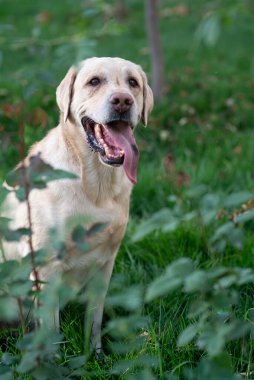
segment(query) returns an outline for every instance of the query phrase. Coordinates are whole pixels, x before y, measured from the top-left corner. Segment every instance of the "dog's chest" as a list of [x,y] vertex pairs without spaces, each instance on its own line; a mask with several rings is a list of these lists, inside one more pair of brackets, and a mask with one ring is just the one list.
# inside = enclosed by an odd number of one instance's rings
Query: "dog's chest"
[[[52,207],[57,211],[54,215],[54,225],[58,225],[59,229],[66,234],[66,229],[70,225],[68,221],[72,221],[71,225],[75,224],[75,218],[78,224],[80,218],[88,230],[96,224],[103,224],[101,232],[96,233],[89,238],[89,242],[92,247],[103,245],[112,250],[119,244],[123,236],[127,224],[129,211],[129,196],[123,196],[119,195],[114,197],[110,194],[101,199],[99,202],[94,202],[93,200],[89,199],[80,186],[69,183],[65,186],[64,191],[58,193],[56,199],[52,199]],[[65,202],[67,198],[69,202]]]
[[[91,266],[94,261],[97,266],[103,267],[109,260],[113,260],[124,235],[128,219],[129,209],[129,199],[122,201],[121,197],[112,198],[111,196],[97,204],[88,199],[86,195],[77,187],[67,194],[68,191],[65,187],[65,193],[64,198],[69,200],[67,206],[62,204],[61,199],[54,203],[54,208],[58,211],[54,222],[58,227],[65,239],[68,235],[67,241],[69,246],[68,253],[65,262],[65,268],[67,271]],[[71,238],[71,230],[68,231],[69,225],[68,221],[72,220],[75,224],[75,218],[78,223],[79,220],[84,221],[84,227],[89,232],[84,235],[84,241],[88,244],[89,248],[88,252],[80,251]],[[101,224],[101,229],[93,228],[97,224]]]

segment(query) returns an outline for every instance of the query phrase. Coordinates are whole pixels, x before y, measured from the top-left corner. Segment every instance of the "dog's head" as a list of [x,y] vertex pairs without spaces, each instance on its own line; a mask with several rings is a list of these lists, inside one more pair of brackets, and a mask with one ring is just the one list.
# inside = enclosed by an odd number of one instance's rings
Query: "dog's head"
[[104,164],[114,166],[123,165],[126,174],[132,183],[136,183],[136,176],[138,160],[138,149],[133,134],[133,129],[140,120],[146,126],[149,113],[153,106],[153,94],[147,82],[147,78],[141,67],[129,61],[118,58],[91,58],[81,62],[79,68],[71,67],[57,89],[57,102],[61,112],[61,122],[66,123],[68,118],[74,120],[76,125],[84,130],[87,136],[87,142],[93,150],[99,154],[100,161]]

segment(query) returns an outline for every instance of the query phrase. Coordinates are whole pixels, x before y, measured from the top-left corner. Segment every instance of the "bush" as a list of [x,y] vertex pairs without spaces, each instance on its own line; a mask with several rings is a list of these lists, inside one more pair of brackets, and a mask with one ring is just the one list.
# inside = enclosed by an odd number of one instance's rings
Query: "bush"
[[[0,369],[0,378],[5,379],[19,378],[44,379],[83,378],[102,376],[102,367],[106,378],[123,376],[129,379],[154,379],[161,364],[158,355],[149,355],[144,351],[149,342],[149,325],[155,322],[143,314],[148,306],[171,294],[182,293],[186,294],[189,301],[187,316],[189,324],[182,329],[177,341],[178,351],[192,344],[202,354],[199,363],[194,367],[184,366],[183,377],[189,379],[237,380],[241,377],[234,372],[228,347],[232,341],[241,339],[248,343],[250,352],[254,331],[254,315],[251,306],[243,316],[239,308],[241,290],[254,282],[254,273],[251,269],[219,267],[207,270],[199,268],[193,260],[184,257],[173,262],[146,287],[139,284],[126,286],[124,276],[117,276],[113,279],[111,291],[106,303],[107,312],[113,316],[107,322],[103,332],[108,343],[107,348],[110,354],[103,358],[104,362],[97,366],[90,345],[90,335],[89,322],[94,300],[100,290],[100,274],[96,273],[84,292],[70,286],[60,274],[56,274],[50,283],[42,286],[38,272],[38,267],[47,266],[47,246],[35,253],[32,248],[32,227],[16,230],[9,229],[7,218],[1,217],[0,240],[17,241],[26,235],[30,241],[31,253],[19,261],[6,259],[9,253],[4,251],[1,243],[2,261],[0,265],[0,319],[9,322],[19,318],[22,331],[19,335],[15,345],[7,348],[2,354]],[[29,193],[33,188],[44,189],[49,181],[73,177],[73,175],[53,168],[43,162],[38,155],[31,159],[28,169],[21,166],[7,177],[7,184],[14,186],[13,190],[1,189],[1,201],[10,191],[14,191],[18,199],[26,202],[29,208]],[[61,311],[69,302],[86,303],[83,337],[83,351],[79,356],[65,357],[64,348],[67,343],[63,333],[52,330],[52,310],[59,301]],[[167,231],[172,231],[180,224],[197,216],[192,213],[181,213],[177,205],[172,209],[166,209],[158,212],[136,230],[133,239],[137,241],[158,228]],[[95,234],[105,226],[97,225],[91,230],[86,230],[84,222],[79,220],[70,222],[72,239],[84,253],[89,249],[89,245],[80,241],[80,236]],[[65,252],[65,244],[57,238],[56,231],[51,231],[54,246],[59,260],[63,260]],[[232,205],[248,198],[246,194],[238,194],[227,198],[226,204]],[[214,205],[216,197],[211,195],[209,203],[207,194],[205,199],[201,198],[200,205]],[[226,227],[221,226],[215,232],[211,241],[217,241],[219,237],[224,236],[220,231]],[[175,371],[162,374],[165,378],[176,379]],[[243,222],[250,219],[243,216],[236,215]],[[34,281],[30,277],[30,273],[34,273]],[[204,213],[202,208],[201,213],[207,221]],[[193,190],[189,195],[193,197]],[[31,329],[31,320],[34,325]]]

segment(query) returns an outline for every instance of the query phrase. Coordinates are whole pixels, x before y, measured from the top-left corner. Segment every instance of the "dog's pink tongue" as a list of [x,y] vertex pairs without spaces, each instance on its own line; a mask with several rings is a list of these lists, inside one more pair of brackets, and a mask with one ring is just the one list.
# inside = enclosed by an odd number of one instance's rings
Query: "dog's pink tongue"
[[107,129],[109,133],[113,138],[119,148],[121,148],[124,152],[124,161],[123,166],[126,174],[130,181],[135,185],[137,181],[137,170],[139,157],[139,153],[137,145],[135,140],[133,134],[131,127],[125,123],[121,123],[116,126],[112,127],[108,127]]

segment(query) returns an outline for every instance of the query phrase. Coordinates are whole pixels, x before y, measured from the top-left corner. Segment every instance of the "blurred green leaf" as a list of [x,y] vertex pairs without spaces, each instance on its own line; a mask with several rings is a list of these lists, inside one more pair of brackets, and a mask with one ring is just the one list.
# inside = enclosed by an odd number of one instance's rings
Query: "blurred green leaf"
[[188,314],[189,319],[190,318],[195,318],[200,316],[206,314],[206,312],[210,307],[210,302],[206,301],[201,298],[197,299],[195,299],[195,300],[191,302]]
[[68,370],[68,369],[62,366],[59,366],[53,363],[52,364],[48,363],[44,363],[39,366],[31,371],[31,374],[35,380],[50,380],[52,379],[57,380],[61,380],[65,379],[69,375]]
[[84,355],[82,356],[77,356],[69,359],[68,362],[68,366],[73,369],[79,368],[85,365],[85,364],[87,360],[87,359]]
[[184,346],[192,341],[197,334],[198,333],[198,329],[197,326],[192,324],[193,325],[189,325],[186,329],[182,331],[178,338],[178,339],[177,343],[179,347]]
[[15,189],[15,194],[17,198],[20,202],[22,202],[26,199],[26,195],[25,190],[23,187],[18,187],[20,188]]
[[215,331],[210,327],[212,326],[207,326],[207,328],[203,330],[197,340],[197,344],[200,349],[204,349],[208,352],[209,356],[213,357],[219,355],[222,351],[224,348],[226,342],[225,339],[224,335]]
[[[185,377],[189,380],[204,380],[202,379],[211,380],[241,380],[242,378],[240,375],[234,374],[231,367],[226,366],[227,361],[225,359],[225,353],[211,359],[206,357],[202,357],[196,368],[190,368],[184,370]],[[221,359],[219,361],[218,357]]]
[[201,184],[199,185],[198,185],[190,187],[190,189],[187,189],[186,193],[187,197],[192,198],[196,198],[200,199],[200,197],[204,196],[204,194],[208,192],[208,187],[206,185],[202,184]]
[[224,199],[224,207],[229,208],[236,208],[240,206],[248,201],[254,197],[254,193],[249,192],[245,191],[241,191],[239,192],[230,194],[229,196]]
[[134,369],[136,367],[141,367],[145,366],[152,367],[157,367],[158,365],[158,359],[153,356],[143,355],[136,358],[131,359],[133,360],[122,360],[116,363],[113,367],[113,374],[121,374],[122,372]]
[[10,285],[8,291],[8,293],[14,297],[24,297],[28,296],[29,292],[33,291],[32,290],[33,285],[32,281],[26,281],[28,282],[20,283],[15,283]]
[[142,305],[143,301],[143,290],[141,286],[136,285],[130,287],[126,289],[122,289],[119,293],[109,296],[106,301],[108,306],[115,307],[115,306],[119,306],[124,308],[127,310],[134,311],[138,309]]
[[194,265],[192,260],[188,258],[184,257],[181,258],[176,260],[167,267],[166,270],[167,275],[173,276],[175,277],[179,277],[183,280],[186,276],[193,272],[194,268]]
[[254,273],[253,269],[249,268],[234,268],[237,274],[237,283],[239,286],[250,283],[254,283]]
[[237,283],[237,274],[235,273],[229,273],[228,275],[224,276],[217,281],[216,286],[218,286],[218,288],[225,288],[229,287],[234,284]]
[[25,352],[20,363],[17,368],[18,371],[24,374],[29,372],[37,365],[37,361],[39,353],[36,351],[33,352],[29,351],[30,352]]
[[228,234],[228,240],[232,246],[238,249],[242,249],[243,248],[244,240],[244,231],[240,228],[234,228],[231,233]]
[[204,195],[201,199],[200,204],[200,213],[204,224],[208,224],[214,221],[215,219],[220,206],[221,199],[219,195],[220,194],[213,193],[209,193]]
[[12,370],[6,369],[3,374],[0,371],[0,380],[13,380],[13,377],[14,375]]
[[[175,221],[174,218],[170,209],[164,208],[151,216],[148,220],[141,223],[140,224],[136,229],[136,231],[132,237],[132,242],[136,242],[142,239],[147,235],[152,232],[160,228],[164,228],[165,225],[168,225],[172,223],[172,221],[174,225]],[[175,226],[177,226],[176,223]]]
[[166,274],[165,274],[154,280],[148,287],[146,292],[145,301],[149,302],[159,297],[165,296],[166,295],[170,292],[175,290],[181,286],[182,282],[182,280],[178,278],[172,278]]
[[14,281],[25,281],[29,279],[29,276],[31,272],[31,263],[27,258],[23,258],[21,261],[13,260],[9,260],[5,262],[0,263],[0,282],[1,286],[2,286],[9,283],[13,284]]
[[237,215],[236,219],[236,223],[244,223],[254,219],[254,210],[250,210],[248,211],[247,211],[241,214]]
[[6,365],[7,366],[13,365],[16,364],[19,358],[17,355],[12,355],[7,352],[4,352],[2,355],[1,360],[2,364]]
[[8,225],[11,220],[12,219],[10,219],[6,217],[1,217],[0,215],[0,234],[5,234],[5,233],[8,229]]
[[206,18],[202,20],[196,32],[196,39],[199,43],[203,42],[209,46],[214,46],[218,39],[220,34],[220,20],[217,14],[212,14]]
[[109,348],[112,353],[120,355],[127,354],[133,351],[141,351],[145,343],[149,337],[149,335],[146,335],[146,332],[140,335],[129,341],[125,340],[123,343],[123,341],[117,342],[109,342]]
[[220,198],[219,194],[215,193],[207,193],[209,194],[205,194],[201,199],[200,204],[201,209],[206,211],[211,210],[218,209],[218,208],[220,204]]
[[146,369],[136,374],[127,375],[126,379],[131,380],[155,380],[156,378],[152,372],[152,371]]
[[106,228],[107,224],[108,223],[95,223],[93,226],[86,231],[86,236],[89,237],[94,236],[96,234],[101,232]]
[[6,241],[19,241],[23,236],[27,236],[30,235],[31,232],[29,228],[18,228],[20,229],[13,230],[9,229],[5,231],[4,237]]
[[106,330],[111,336],[116,337],[118,339],[122,337],[130,337],[133,332],[136,332],[137,329],[146,329],[147,325],[147,321],[148,322],[146,317],[142,317],[138,315],[130,315],[129,317],[125,317],[117,318],[113,319],[108,322]]
[[0,206],[2,202],[3,204],[3,202],[8,194],[9,194],[10,191],[4,187],[2,185],[0,188]]
[[226,333],[226,340],[229,341],[235,340],[243,337],[250,332],[251,328],[251,325],[247,322],[240,320],[236,320],[234,321],[233,321],[230,327]]
[[190,274],[194,270],[193,264],[191,260],[187,258],[182,258],[177,260],[167,267],[165,273],[154,280],[147,288],[145,297],[145,301],[148,302],[158,297],[164,296],[170,292],[175,290],[181,286],[186,276]]
[[86,231],[84,227],[80,225],[78,225],[73,229],[72,234],[72,240],[77,243],[77,242],[81,243],[79,242],[84,242]]
[[188,293],[189,293],[202,290],[203,291],[207,290],[210,286],[209,279],[208,280],[207,275],[204,271],[200,270],[197,270],[187,276],[184,282],[184,291]]
[[211,239],[211,241],[212,243],[224,236],[228,236],[230,232],[231,234],[235,227],[235,226],[233,222],[228,222],[224,224],[216,229]]
[[[42,160],[40,157],[40,152],[36,155],[30,157],[29,165],[27,167],[23,166],[20,166],[15,170],[11,172],[7,175],[6,181],[9,186],[14,187],[24,188],[28,187],[30,191],[33,189],[43,189],[47,187],[47,183],[51,181],[67,179],[78,179],[77,175],[60,169],[56,169]],[[18,195],[18,199],[21,201],[25,199],[25,194],[19,191]]]
[[5,296],[1,296],[3,297],[0,297],[0,319],[6,321],[8,321],[17,320],[19,315],[17,303],[17,301],[13,298]]

